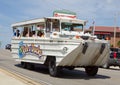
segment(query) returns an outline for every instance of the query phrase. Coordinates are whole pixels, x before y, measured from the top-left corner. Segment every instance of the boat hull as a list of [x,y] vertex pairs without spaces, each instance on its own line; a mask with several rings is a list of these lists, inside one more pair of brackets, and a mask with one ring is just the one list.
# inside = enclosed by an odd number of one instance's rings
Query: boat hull
[[[107,59],[108,61],[109,51],[109,45],[107,41],[99,40],[92,40],[74,39],[60,39],[42,38],[13,38],[12,41],[12,54],[15,59],[20,61],[36,63],[44,64],[47,58],[47,57],[54,56],[56,57],[56,60],[57,66],[101,66],[106,63]],[[22,58],[20,54],[20,53],[20,49],[22,49]],[[21,43],[22,41],[22,46],[20,45]]]

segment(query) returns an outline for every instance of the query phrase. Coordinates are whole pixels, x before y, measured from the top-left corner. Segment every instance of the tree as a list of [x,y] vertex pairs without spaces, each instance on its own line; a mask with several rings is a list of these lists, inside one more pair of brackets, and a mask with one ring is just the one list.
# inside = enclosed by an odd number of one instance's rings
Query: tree
[[117,42],[118,47],[120,47],[120,41]]

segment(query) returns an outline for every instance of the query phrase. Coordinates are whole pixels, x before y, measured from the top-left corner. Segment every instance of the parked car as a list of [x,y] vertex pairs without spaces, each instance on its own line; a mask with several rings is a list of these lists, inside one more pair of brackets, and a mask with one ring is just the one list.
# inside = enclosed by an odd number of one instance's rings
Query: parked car
[[7,44],[5,47],[5,49],[12,51],[11,50],[11,44]]
[[110,48],[111,51],[110,54],[109,58],[107,62],[103,67],[108,69],[110,66],[119,66],[120,69],[120,48]]

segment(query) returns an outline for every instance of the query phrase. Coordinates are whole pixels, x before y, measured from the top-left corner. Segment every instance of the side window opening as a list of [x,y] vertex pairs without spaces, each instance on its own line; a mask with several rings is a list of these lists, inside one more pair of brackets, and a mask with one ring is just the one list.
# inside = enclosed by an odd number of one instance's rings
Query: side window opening
[[21,37],[21,32],[22,32],[21,28],[17,27],[18,28],[14,28],[13,31],[13,36],[17,37]]
[[29,37],[30,36],[30,32],[31,32],[29,27],[24,27],[23,30],[23,37]]
[[59,20],[55,19],[47,19],[46,22],[46,31],[47,33],[55,31],[60,32],[60,24]]
[[45,35],[44,31],[45,27],[44,28],[44,23],[41,23],[37,25],[36,36],[40,37],[44,37],[44,33]]
[[51,36],[49,35],[53,32],[60,32],[60,21],[56,19],[46,19],[46,35],[44,36],[49,37]]
[[48,19],[46,21],[46,31],[47,33],[51,32],[51,21],[52,20]]
[[55,31],[60,32],[60,25],[59,20],[55,19],[54,18],[53,22],[52,26],[53,24],[52,28],[53,27],[52,31]]
[[40,24],[42,23],[38,24],[34,24],[29,26],[25,26],[19,27],[13,29],[13,35],[17,37],[43,37],[44,33],[45,30],[43,29],[45,29],[44,24],[45,23]]

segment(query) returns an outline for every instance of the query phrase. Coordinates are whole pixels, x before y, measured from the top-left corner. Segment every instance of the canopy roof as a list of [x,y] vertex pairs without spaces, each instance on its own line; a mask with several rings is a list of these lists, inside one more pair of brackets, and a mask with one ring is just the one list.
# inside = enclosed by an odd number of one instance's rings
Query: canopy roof
[[74,19],[62,17],[46,17],[46,18],[42,18],[41,20],[41,18],[29,20],[24,21],[15,23],[10,26],[14,27],[12,28],[17,27],[28,25],[37,24],[43,22],[44,24],[45,20],[46,19],[57,19],[61,21],[61,22],[65,22],[76,23],[85,25],[87,21],[85,20]]

